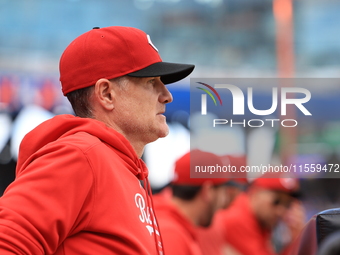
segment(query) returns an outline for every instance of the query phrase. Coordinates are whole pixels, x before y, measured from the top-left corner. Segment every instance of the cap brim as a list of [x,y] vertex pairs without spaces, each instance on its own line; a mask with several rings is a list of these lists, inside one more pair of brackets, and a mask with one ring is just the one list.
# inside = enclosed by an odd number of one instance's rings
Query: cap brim
[[147,67],[137,71],[127,74],[128,76],[137,77],[156,77],[160,76],[161,80],[164,84],[168,84],[176,82],[188,76],[193,70],[195,66],[194,65],[184,64],[171,63],[165,62],[157,62]]

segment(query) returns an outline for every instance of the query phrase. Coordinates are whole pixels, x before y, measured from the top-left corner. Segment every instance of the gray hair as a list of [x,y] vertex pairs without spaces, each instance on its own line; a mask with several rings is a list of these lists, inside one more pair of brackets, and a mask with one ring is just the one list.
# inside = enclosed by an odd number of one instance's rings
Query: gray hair
[[[87,87],[76,90],[71,92],[66,95],[71,105],[76,116],[82,117],[85,118],[94,118],[93,112],[93,108],[91,104],[91,96],[93,95],[94,89],[94,85]],[[112,82],[114,82],[119,85],[120,88],[123,89],[125,88],[127,83],[128,83],[129,77],[127,76],[122,76],[109,80]]]

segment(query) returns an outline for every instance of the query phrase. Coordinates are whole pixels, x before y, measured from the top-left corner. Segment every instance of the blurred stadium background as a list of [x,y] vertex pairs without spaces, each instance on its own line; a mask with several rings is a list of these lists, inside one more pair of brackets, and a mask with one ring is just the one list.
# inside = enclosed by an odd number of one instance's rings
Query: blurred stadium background
[[[202,77],[273,78],[279,77],[312,78],[340,78],[340,38],[337,34],[340,26],[339,1],[293,0],[114,0],[0,0],[0,196],[9,183],[13,180],[19,143],[24,135],[38,123],[56,114],[73,113],[67,101],[62,95],[58,79],[58,61],[63,50],[74,38],[96,26],[102,27],[114,25],[137,27],[147,32],[158,49],[164,61],[190,63],[196,64],[196,68],[191,77],[198,78]],[[167,117],[172,133],[167,137],[147,146],[144,158],[150,169],[150,180],[155,191],[164,186],[171,177],[172,164],[176,158],[189,149],[190,133],[189,129],[190,97],[189,89],[190,79],[168,86],[174,97],[174,102],[167,107]],[[328,104],[331,110],[322,116],[322,121],[316,121],[299,129],[293,141],[297,148],[296,155],[307,160],[318,158],[320,162],[340,163],[340,116],[339,109],[340,84],[335,81],[312,106],[316,109],[321,105]],[[338,179],[304,176],[302,183],[304,202],[309,217],[318,211],[340,206],[340,183]],[[240,130],[231,136],[236,139],[228,153],[232,155],[247,154],[248,159],[254,158],[251,152],[255,142],[261,140],[261,134],[257,137],[251,135],[249,130]],[[279,148],[275,147],[266,154],[280,153]]]

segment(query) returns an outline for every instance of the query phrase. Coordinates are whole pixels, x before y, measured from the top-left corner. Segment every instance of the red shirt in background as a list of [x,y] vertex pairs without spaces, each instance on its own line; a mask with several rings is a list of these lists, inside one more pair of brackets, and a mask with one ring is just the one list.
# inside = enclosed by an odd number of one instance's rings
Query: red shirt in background
[[224,239],[227,244],[229,252],[228,254],[233,255],[232,251],[236,252],[233,254],[252,255],[275,255],[275,253],[271,243],[271,231],[263,230],[258,223],[249,205],[249,197],[245,194],[240,194],[228,209],[221,212],[219,216],[219,224],[223,225],[224,229]]
[[163,242],[163,249],[166,255],[202,255],[199,245],[197,241],[196,232],[196,228],[176,207],[171,201],[166,189],[163,194],[158,194],[153,196],[154,207]]
[[201,227],[197,228],[197,238],[202,251],[202,255],[222,255],[223,253],[223,249],[225,245],[224,234],[224,229],[219,220],[222,210],[218,211],[217,211],[214,217],[212,225],[206,228]]

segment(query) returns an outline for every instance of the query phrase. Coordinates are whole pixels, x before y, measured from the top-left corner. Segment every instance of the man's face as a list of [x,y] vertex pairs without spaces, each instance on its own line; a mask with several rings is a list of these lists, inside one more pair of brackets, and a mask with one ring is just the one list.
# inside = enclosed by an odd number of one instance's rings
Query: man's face
[[165,137],[169,131],[165,116],[163,115],[165,111],[165,104],[172,102],[172,95],[161,81],[159,77],[138,78],[128,77],[128,82],[120,89],[116,89],[115,115],[115,123],[121,131],[131,142],[136,143],[146,144],[154,141],[161,137]]
[[226,202],[224,207],[222,208],[226,208],[229,207],[231,203],[235,200],[237,196],[243,192],[242,188],[238,186],[226,186]]
[[251,200],[253,205],[254,212],[261,226],[266,229],[273,229],[284,216],[287,212],[293,199],[289,194],[283,192],[260,189],[259,190],[253,191],[251,196]]
[[227,199],[226,186],[222,185],[221,186],[211,187],[212,196],[210,202],[206,204],[206,211],[204,219],[201,223],[200,225],[203,227],[207,227],[211,225],[214,216],[217,210],[221,209],[226,207],[227,201]]

